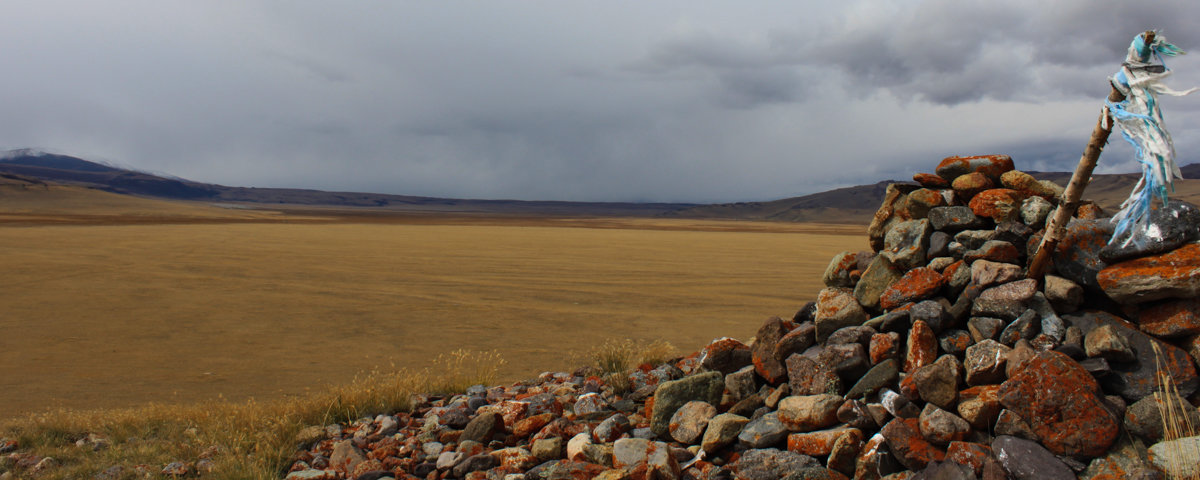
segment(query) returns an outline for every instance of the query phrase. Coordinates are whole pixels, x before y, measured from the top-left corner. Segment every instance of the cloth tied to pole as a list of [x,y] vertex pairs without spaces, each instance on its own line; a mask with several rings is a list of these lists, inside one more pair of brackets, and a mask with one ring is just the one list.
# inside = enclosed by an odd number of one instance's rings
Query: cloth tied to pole
[[1163,57],[1180,55],[1186,52],[1169,42],[1160,34],[1154,35],[1150,44],[1145,41],[1143,34],[1138,34],[1130,45],[1126,59],[1120,71],[1110,78],[1113,88],[1125,95],[1125,100],[1119,102],[1107,101],[1106,106],[1115,126],[1119,128],[1124,139],[1134,147],[1137,161],[1141,164],[1142,176],[1111,221],[1117,224],[1112,238],[1118,238],[1125,232],[1133,233],[1124,243],[1140,244],[1145,238],[1138,232],[1145,232],[1152,203],[1156,197],[1164,204],[1168,201],[1168,194],[1173,191],[1173,180],[1183,176],[1175,161],[1175,152],[1171,137],[1166,128],[1157,98],[1159,93],[1175,96],[1187,95],[1199,89],[1195,88],[1183,91],[1174,90],[1161,83],[1172,72],[1166,66]]

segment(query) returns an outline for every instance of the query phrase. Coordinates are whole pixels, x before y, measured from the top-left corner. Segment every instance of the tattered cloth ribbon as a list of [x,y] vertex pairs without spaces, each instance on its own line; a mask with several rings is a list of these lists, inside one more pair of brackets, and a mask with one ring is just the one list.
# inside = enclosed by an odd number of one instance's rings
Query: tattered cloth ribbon
[[1123,138],[1135,148],[1137,160],[1141,163],[1143,175],[1112,220],[1116,224],[1113,239],[1119,238],[1125,232],[1133,233],[1124,243],[1140,244],[1144,239],[1138,232],[1146,232],[1151,204],[1156,197],[1164,204],[1168,201],[1168,194],[1174,191],[1173,179],[1183,177],[1175,161],[1175,152],[1171,137],[1166,129],[1156,95],[1160,93],[1176,96],[1186,95],[1199,90],[1195,88],[1178,92],[1160,83],[1172,72],[1165,65],[1163,57],[1182,55],[1184,51],[1169,42],[1159,33],[1148,45],[1140,33],[1130,45],[1127,57],[1120,70],[1110,80],[1114,88],[1126,96],[1124,101],[1106,103],[1115,125],[1121,130]]

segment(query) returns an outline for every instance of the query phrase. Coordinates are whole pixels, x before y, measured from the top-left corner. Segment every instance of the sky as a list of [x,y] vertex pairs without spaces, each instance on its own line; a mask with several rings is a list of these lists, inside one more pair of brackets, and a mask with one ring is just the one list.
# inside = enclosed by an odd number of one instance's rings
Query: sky
[[[594,201],[722,202],[768,200],[928,173],[947,155],[1010,154],[1020,170],[1073,170],[1109,92],[1107,77],[1117,71],[1134,34],[1155,28],[1183,50],[1200,49],[1200,1],[1131,2],[1127,0],[741,1],[668,0],[656,1],[272,0],[4,0],[0,6],[0,149],[33,148],[187,179],[235,186],[290,187],[462,198]],[[1182,164],[1200,161],[1200,94],[1161,100]],[[1098,173],[1139,172],[1131,150],[1115,134],[1097,169]],[[1200,85],[1200,52],[1167,60],[1174,73],[1167,83],[1178,90]]]

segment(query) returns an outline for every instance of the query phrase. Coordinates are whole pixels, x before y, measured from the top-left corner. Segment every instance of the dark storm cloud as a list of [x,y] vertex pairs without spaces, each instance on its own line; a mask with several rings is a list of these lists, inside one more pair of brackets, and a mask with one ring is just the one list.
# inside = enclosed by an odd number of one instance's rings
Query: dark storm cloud
[[[7,64],[0,81],[0,148],[39,147],[193,179],[237,185],[301,187],[457,197],[586,200],[726,201],[771,199],[850,184],[905,177],[947,155],[1016,152],[1035,166],[1069,164],[1090,130],[1107,89],[1105,78],[1116,69],[1134,32],[1157,26],[1182,47],[1200,48],[1200,8],[1179,0],[1146,4],[1119,1],[1009,2],[948,1],[824,3],[610,2],[545,1],[476,3],[426,2],[213,1],[149,0],[13,0],[0,4],[0,54]],[[1200,143],[1199,97],[1163,101],[1183,157]],[[1179,88],[1200,84],[1200,63],[1186,57],[1174,61]]]

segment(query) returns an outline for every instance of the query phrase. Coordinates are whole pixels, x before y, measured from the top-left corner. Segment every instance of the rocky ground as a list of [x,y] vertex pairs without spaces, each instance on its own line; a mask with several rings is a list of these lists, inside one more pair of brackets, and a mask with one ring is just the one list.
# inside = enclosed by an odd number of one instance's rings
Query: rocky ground
[[[892,184],[868,232],[873,251],[843,253],[832,259],[823,279],[827,287],[791,319],[769,318],[749,343],[725,337],[686,357],[609,376],[588,367],[572,373],[546,373],[533,380],[506,386],[475,386],[461,396],[419,398],[415,410],[345,424],[312,427],[304,431],[286,479],[638,480],[643,479],[1073,479],[1167,478],[1163,469],[1183,451],[1182,465],[1200,475],[1200,436],[1171,440],[1163,427],[1163,404],[1179,406],[1172,416],[1200,425],[1197,363],[1200,354],[1200,209],[1177,201],[1154,210],[1151,227],[1134,233],[1136,242],[1108,246],[1113,226],[1093,204],[1081,204],[1043,282],[1025,278],[1025,268],[1062,189],[1016,170],[1007,156],[947,157],[932,174],[915,174],[916,184]],[[1178,395],[1156,395],[1158,373],[1167,374]]]

